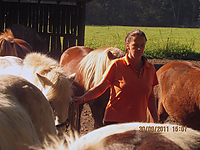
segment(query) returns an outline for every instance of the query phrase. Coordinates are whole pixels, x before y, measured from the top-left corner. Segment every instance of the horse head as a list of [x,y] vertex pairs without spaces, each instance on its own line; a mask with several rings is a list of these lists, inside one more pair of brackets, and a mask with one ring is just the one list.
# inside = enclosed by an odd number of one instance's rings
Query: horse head
[[[21,75],[25,78],[33,83],[41,90],[48,100],[53,108],[56,120],[56,124],[60,124],[67,120],[68,116],[68,109],[69,105],[72,100],[71,97],[73,92],[71,86],[74,79],[75,75],[68,76],[60,66],[58,62],[55,60],[43,54],[39,53],[31,53],[26,56],[24,60],[24,64]],[[66,129],[64,128],[63,129],[59,129],[63,131]]]
[[0,56],[18,56],[17,53],[14,40],[14,37],[11,30],[10,29],[6,29],[3,33],[0,34]]

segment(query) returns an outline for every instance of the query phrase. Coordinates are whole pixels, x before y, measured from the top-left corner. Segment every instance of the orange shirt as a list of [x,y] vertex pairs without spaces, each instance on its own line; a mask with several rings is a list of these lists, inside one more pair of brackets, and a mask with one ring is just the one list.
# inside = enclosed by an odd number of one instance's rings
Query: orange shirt
[[107,70],[104,75],[104,79],[105,78],[110,82],[111,86],[111,92],[110,99],[106,108],[104,119],[104,121],[113,121],[122,123],[129,122],[146,122],[146,112],[148,105],[148,101],[150,94],[152,90],[152,87],[158,84],[155,67],[150,63],[148,63],[146,59],[144,57],[142,58],[144,61],[144,65],[140,72],[139,78],[136,72],[134,66],[130,63],[128,59],[128,55],[126,54],[123,58],[115,60],[113,62]]

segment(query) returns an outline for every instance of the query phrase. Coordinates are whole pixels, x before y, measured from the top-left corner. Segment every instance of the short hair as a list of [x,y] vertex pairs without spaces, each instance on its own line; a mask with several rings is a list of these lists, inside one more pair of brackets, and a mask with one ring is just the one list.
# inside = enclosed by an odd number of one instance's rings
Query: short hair
[[136,30],[134,30],[126,35],[125,40],[126,43],[130,43],[131,39],[131,37],[136,36],[134,35],[139,35],[144,37],[146,41],[147,41],[147,40],[146,36],[144,32],[138,29]]

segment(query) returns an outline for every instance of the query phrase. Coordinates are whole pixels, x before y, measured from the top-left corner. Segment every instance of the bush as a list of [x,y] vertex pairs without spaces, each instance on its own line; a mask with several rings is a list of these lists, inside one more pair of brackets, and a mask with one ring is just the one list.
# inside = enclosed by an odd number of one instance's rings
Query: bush
[[[155,46],[156,45],[151,46],[151,48],[147,49],[145,50],[144,55],[148,58],[157,58],[161,59],[165,58],[170,59],[176,59],[193,60],[200,60],[200,56],[199,53],[195,52],[192,47],[193,47],[194,43],[193,41],[191,44],[181,44],[178,42],[173,41],[168,38],[168,41],[162,45],[161,46],[159,45]],[[153,46],[156,48],[152,48]]]

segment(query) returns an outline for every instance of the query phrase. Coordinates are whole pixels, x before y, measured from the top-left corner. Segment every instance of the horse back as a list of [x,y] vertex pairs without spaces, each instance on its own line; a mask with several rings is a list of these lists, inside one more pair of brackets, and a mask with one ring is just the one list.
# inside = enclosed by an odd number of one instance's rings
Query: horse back
[[[158,70],[157,73],[159,84],[159,104],[162,104],[162,106],[169,115],[176,121],[180,124],[185,125],[186,125],[195,129],[199,129],[200,123],[199,119],[198,119],[200,115],[199,90],[198,88],[200,84],[199,76],[200,74],[200,68],[196,65],[192,63],[188,62],[172,62],[165,65]],[[161,108],[162,107],[158,107],[158,113],[160,112]]]
[[31,83],[24,79],[24,78],[17,76],[9,75],[5,74],[7,75],[1,75],[0,84],[0,93],[2,93],[8,96],[9,97],[15,102],[23,107],[24,109],[28,114],[33,123],[37,133],[40,141],[43,141],[46,136],[51,135],[55,135],[56,133],[55,125],[54,123],[53,112],[50,105],[45,97],[39,89]]
[[82,59],[89,53],[94,49],[88,47],[82,46],[73,46],[75,47],[71,47],[66,50],[65,51],[61,56],[60,60],[60,64],[63,68],[67,74],[71,74],[76,73],[77,69],[77,66]]
[[183,62],[172,62],[168,63],[163,66],[157,71],[157,75],[159,82],[161,82],[165,80],[168,80],[168,82],[174,82],[181,77],[181,79],[183,79],[187,80],[187,79],[191,80],[195,80],[197,76],[197,79],[200,73],[200,67],[190,62],[185,61]]

